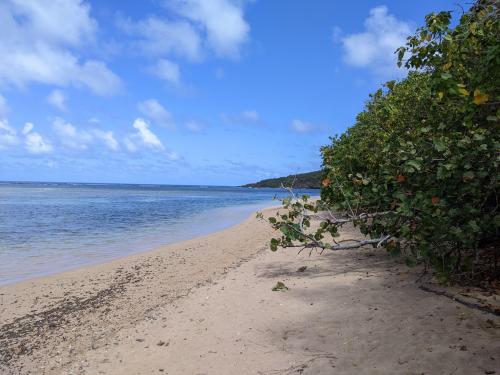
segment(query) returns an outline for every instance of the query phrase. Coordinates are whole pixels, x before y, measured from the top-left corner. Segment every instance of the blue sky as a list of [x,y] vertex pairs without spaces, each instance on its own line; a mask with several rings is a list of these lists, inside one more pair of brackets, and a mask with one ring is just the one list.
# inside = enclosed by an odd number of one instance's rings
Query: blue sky
[[0,6],[0,180],[201,184],[237,185],[262,179],[320,169],[319,147],[329,143],[329,136],[342,132],[351,125],[367,98],[382,82],[403,76],[406,72],[396,69],[393,52],[422,22],[427,13],[440,10],[460,11],[456,0],[389,1],[209,0],[89,1],[79,0],[2,0]]

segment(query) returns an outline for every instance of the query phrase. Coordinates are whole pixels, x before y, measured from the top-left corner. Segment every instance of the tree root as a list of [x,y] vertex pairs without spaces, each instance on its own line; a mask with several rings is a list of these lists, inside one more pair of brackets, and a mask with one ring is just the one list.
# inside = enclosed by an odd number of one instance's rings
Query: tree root
[[500,309],[492,307],[486,305],[482,305],[466,301],[449,292],[443,291],[434,290],[424,285],[420,285],[419,288],[424,291],[432,293],[437,295],[446,297],[460,304],[470,308],[474,309],[497,316],[500,316]]

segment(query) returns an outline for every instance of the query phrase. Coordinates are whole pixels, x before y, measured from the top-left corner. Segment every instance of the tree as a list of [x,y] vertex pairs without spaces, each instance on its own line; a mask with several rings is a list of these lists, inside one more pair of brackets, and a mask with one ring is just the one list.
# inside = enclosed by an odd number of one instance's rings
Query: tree
[[[405,254],[408,264],[423,262],[433,265],[443,276],[472,274],[479,263],[496,263],[500,216],[498,212],[500,129],[499,91],[500,75],[499,11],[497,1],[479,0],[462,16],[457,27],[450,28],[451,12],[443,12],[427,15],[424,26],[408,39],[407,44],[397,50],[400,65],[405,65],[410,71],[407,77],[399,82],[388,82],[370,97],[363,112],[357,116],[356,123],[342,135],[331,138],[331,144],[322,148],[323,164],[323,183],[320,200],[312,204],[307,197],[298,198],[293,196],[282,201],[286,213],[269,219],[272,226],[282,234],[271,241],[271,248],[298,246],[328,250],[359,247],[368,244],[385,247],[395,254]],[[335,242],[339,228],[347,222],[352,222],[370,239],[345,243]],[[319,219],[318,227],[311,231],[311,221],[315,218]]]

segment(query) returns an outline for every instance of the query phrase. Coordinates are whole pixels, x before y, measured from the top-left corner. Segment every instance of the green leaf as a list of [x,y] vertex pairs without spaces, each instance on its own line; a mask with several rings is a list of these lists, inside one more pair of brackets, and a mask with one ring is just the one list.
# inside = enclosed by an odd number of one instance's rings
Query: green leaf
[[270,248],[272,252],[277,251],[278,246],[279,242],[280,241],[274,238],[272,240],[271,238],[270,244]]

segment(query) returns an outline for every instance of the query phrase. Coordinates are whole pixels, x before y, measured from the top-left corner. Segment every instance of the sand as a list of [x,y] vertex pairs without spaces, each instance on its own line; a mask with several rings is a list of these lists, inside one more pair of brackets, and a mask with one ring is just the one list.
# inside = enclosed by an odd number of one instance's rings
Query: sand
[[[99,265],[6,286],[0,288],[0,374],[373,374],[500,374],[500,317],[468,307],[449,298],[422,290],[418,278],[419,269],[410,269],[381,249],[349,250],[320,254],[298,253],[295,249],[280,250],[274,254],[267,249],[272,232],[268,225],[253,218],[224,231]],[[280,280],[290,289],[284,291],[270,290]],[[484,300],[495,303],[497,296],[485,294]],[[354,229],[347,228],[346,236],[357,235]],[[456,288],[447,292],[460,293]]]

